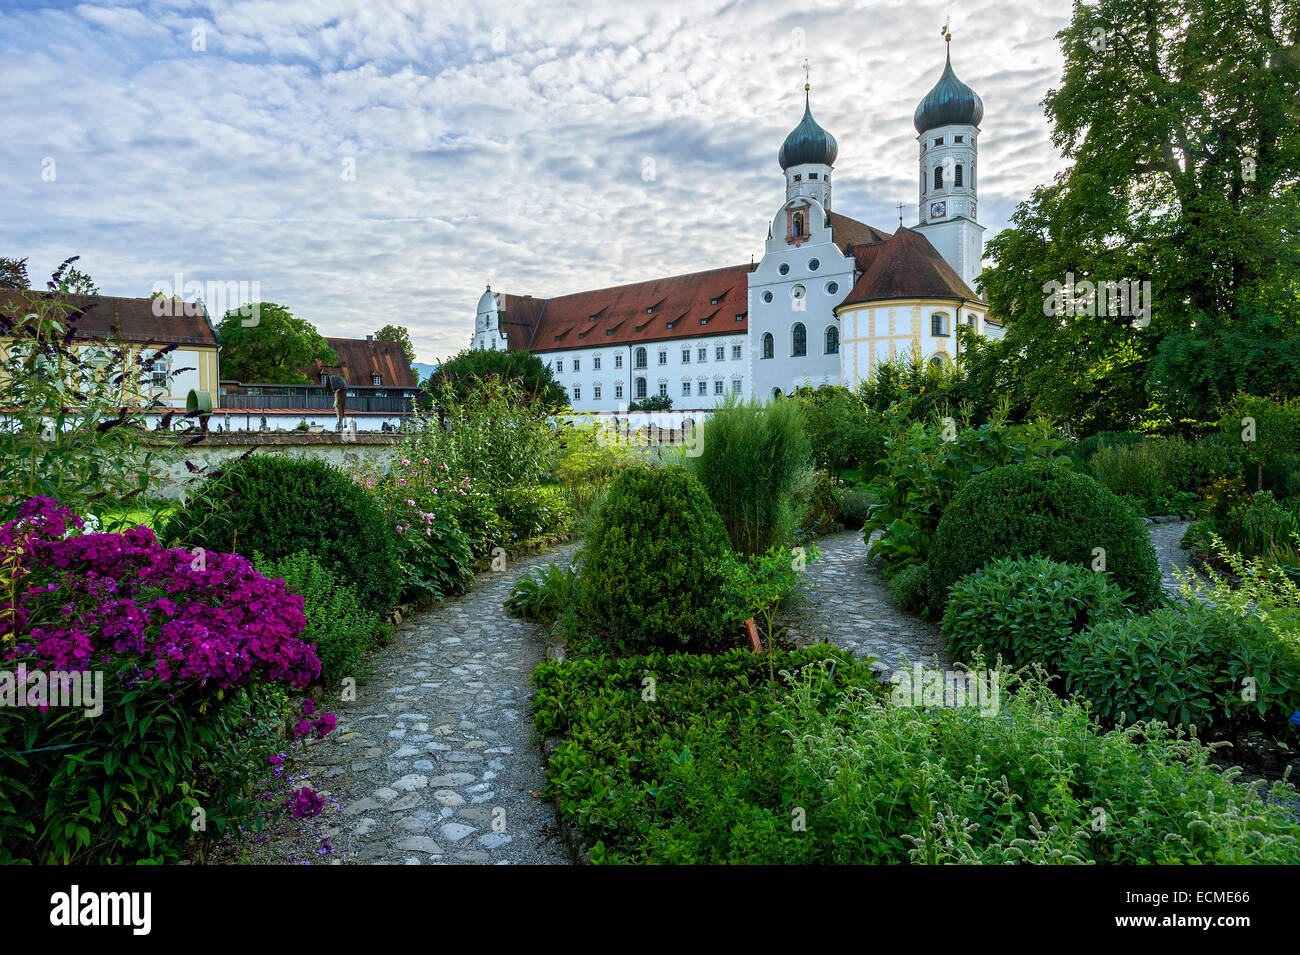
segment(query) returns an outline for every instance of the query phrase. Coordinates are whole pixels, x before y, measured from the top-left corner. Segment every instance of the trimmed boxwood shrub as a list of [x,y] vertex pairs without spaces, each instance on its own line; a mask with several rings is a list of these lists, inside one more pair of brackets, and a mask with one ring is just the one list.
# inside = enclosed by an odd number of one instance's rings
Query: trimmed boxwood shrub
[[1159,565],[1146,529],[1130,505],[1089,477],[1066,470],[1038,465],[1008,465],[973,476],[959,489],[940,520],[929,559],[931,610],[941,613],[953,583],[991,561],[1006,557],[1041,555],[1061,563],[1092,568],[1095,547],[1105,549],[1105,570],[1112,582],[1129,593],[1127,601],[1136,608],[1145,611],[1157,605],[1162,595]]
[[1051,672],[1059,670],[1061,658],[1077,634],[1103,619],[1129,615],[1124,604],[1125,593],[1107,580],[1105,575],[1078,565],[1062,564],[1044,557],[997,559],[954,583],[940,627],[952,659],[970,664],[979,652],[985,664],[992,666],[1000,655],[1006,666],[1022,666],[1038,662]]
[[1105,620],[1077,637],[1063,658],[1062,667],[1070,694],[1091,703],[1093,713],[1106,724],[1151,720],[1196,727],[1199,733],[1221,736],[1267,722],[1279,726],[1300,706],[1300,651],[1289,645],[1259,617],[1194,602],[1187,606],[1163,606],[1147,616]]
[[319,461],[255,455],[232,462],[201,484],[196,494],[166,524],[163,536],[192,548],[237,553],[252,558],[256,553],[273,561],[307,551],[353,586],[367,609],[384,612],[397,602],[402,576],[393,538],[380,505],[371,494],[339,470]]
[[701,648],[716,645],[723,639],[721,622],[725,576],[720,566],[729,546],[725,529],[701,483],[680,467],[630,469],[616,476],[588,532],[582,568],[582,603],[584,615],[605,647],[618,650]]

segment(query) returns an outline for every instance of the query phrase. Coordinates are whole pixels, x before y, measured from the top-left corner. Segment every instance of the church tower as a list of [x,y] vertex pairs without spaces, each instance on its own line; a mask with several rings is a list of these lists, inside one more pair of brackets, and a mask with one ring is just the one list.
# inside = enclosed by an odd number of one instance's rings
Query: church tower
[[951,64],[951,33],[945,28],[944,35],[948,50],[947,61],[941,78],[918,106],[914,115],[914,125],[918,133],[920,186],[918,231],[924,233],[935,248],[971,288],[982,269],[983,239],[984,228],[977,219],[978,153],[979,124],[983,116],[983,105],[979,96],[956,77]]
[[814,200],[828,213],[831,208],[831,171],[838,152],[838,146],[833,136],[816,123],[810,111],[810,85],[806,75],[804,88],[805,96],[805,108],[801,121],[787,136],[780,150],[778,160],[786,178],[786,201],[801,198]]

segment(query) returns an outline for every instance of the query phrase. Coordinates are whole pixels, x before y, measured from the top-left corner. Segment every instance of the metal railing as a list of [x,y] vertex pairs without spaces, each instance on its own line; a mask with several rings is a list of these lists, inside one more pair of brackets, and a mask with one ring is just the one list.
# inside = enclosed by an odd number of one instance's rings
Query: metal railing
[[[220,398],[220,410],[304,409],[333,411],[334,407],[333,395],[225,395]],[[412,411],[412,399],[397,397],[350,396],[345,399],[345,411],[349,413],[402,413]]]

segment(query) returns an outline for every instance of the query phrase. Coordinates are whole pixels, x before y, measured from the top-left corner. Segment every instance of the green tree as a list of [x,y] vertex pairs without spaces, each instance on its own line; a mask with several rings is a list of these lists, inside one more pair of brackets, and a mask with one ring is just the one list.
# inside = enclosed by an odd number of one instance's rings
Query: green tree
[[[1009,228],[988,244],[992,264],[979,283],[994,312],[1008,321],[1007,348],[1022,354],[1023,386],[1037,411],[1068,418],[1084,431],[1126,427],[1153,411],[1146,373],[1161,339],[1212,316],[1234,316],[1248,295],[1298,267],[1296,182],[1300,172],[1300,130],[1296,107],[1300,78],[1300,17],[1295,0],[1260,5],[1249,0],[1102,0],[1076,6],[1071,24],[1059,34],[1066,61],[1062,84],[1044,99],[1055,142],[1071,165],[1019,207]],[[1151,281],[1151,323],[1134,327],[1134,315],[1045,315],[1048,282],[1065,282],[1072,273],[1076,282]]]
[[218,327],[222,350],[222,377],[248,382],[285,383],[305,383],[310,380],[301,369],[318,360],[330,365],[338,363],[338,356],[310,322],[292,315],[288,309],[275,303],[263,302],[254,306],[228,310]]
[[1300,399],[1281,400],[1244,394],[1236,395],[1225,410],[1219,429],[1229,441],[1240,441],[1245,461],[1256,465],[1257,490],[1262,490],[1264,468],[1281,456],[1300,452]]
[[88,274],[70,266],[64,274],[60,282],[60,291],[67,295],[100,295],[100,288]]
[[407,328],[399,325],[387,324],[374,333],[374,339],[381,341],[395,342],[402,345],[408,364],[415,364],[416,354]]
[[525,351],[467,349],[442,363],[437,372],[428,379],[424,386],[428,393],[444,401],[450,400],[460,403],[472,400],[482,389],[484,382],[495,379],[518,381],[521,393],[529,403],[553,412],[568,406],[567,391],[555,380],[550,368],[537,356]]
[[0,257],[0,288],[7,288],[25,290],[30,289],[30,282],[27,269],[27,257],[21,259],[5,257]]
[[668,411],[672,410],[673,399],[667,395],[653,395],[638,401],[634,401],[629,405],[628,412],[657,412]]

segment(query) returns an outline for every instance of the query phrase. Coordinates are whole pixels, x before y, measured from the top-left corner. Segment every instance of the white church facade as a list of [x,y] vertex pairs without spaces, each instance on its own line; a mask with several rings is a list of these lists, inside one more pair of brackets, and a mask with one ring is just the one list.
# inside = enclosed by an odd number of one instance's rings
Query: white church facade
[[658,395],[672,397],[674,410],[712,409],[727,393],[769,399],[805,385],[836,384],[855,388],[881,361],[916,349],[929,362],[951,362],[956,356],[956,326],[964,323],[980,334],[1000,338],[1002,330],[972,287],[981,269],[984,230],[977,220],[977,154],[982,101],[952,73],[950,54],[943,75],[915,110],[920,176],[918,225],[885,232],[832,210],[832,174],[838,151],[836,140],[813,120],[806,83],[804,116],[782,145],[778,158],[786,180],[785,200],[770,224],[762,258],[757,262],[549,298],[486,291],[479,299],[472,348],[528,350],[547,362],[578,412],[619,411],[631,402]]

